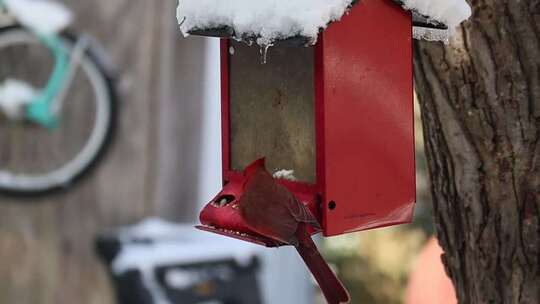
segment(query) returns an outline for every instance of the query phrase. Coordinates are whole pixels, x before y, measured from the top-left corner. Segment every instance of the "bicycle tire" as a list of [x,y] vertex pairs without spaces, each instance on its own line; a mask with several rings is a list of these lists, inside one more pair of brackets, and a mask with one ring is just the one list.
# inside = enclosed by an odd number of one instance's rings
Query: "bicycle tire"
[[[103,85],[103,92],[106,96],[106,105],[108,114],[105,123],[105,128],[97,146],[90,155],[78,169],[70,173],[66,178],[60,179],[56,182],[50,182],[47,186],[33,187],[17,187],[4,183],[0,180],[0,194],[14,196],[27,196],[32,197],[61,192],[65,191],[69,189],[83,178],[91,173],[103,159],[110,147],[116,130],[118,117],[118,96],[115,83],[115,78],[107,62],[100,53],[100,49],[93,42],[85,51],[83,58],[95,68],[96,74],[99,74]],[[0,42],[4,35],[16,33],[36,37],[33,33],[20,25],[8,26],[0,29]],[[65,31],[59,35],[64,42],[72,47],[77,41],[79,36],[77,33]]]

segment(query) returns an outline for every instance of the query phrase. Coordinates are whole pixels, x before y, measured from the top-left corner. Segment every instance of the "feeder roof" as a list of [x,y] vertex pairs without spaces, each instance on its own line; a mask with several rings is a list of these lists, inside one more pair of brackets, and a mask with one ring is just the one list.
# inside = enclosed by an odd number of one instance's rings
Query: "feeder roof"
[[[324,30],[330,23],[338,21],[352,6],[357,0],[266,0],[262,1],[246,0],[180,0],[177,13],[181,31],[186,36],[190,34],[220,37],[230,37],[250,41],[254,41],[260,45],[268,45],[278,41],[293,39],[304,44],[314,44],[320,31]],[[431,40],[446,40],[455,30],[459,24],[470,16],[471,10],[465,0],[393,0],[405,9],[413,12],[415,38]]]

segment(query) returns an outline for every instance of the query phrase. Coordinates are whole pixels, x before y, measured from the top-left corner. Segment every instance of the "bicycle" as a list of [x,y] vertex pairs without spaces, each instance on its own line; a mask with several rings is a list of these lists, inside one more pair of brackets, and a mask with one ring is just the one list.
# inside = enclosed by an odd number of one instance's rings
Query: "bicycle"
[[41,194],[67,188],[93,168],[104,154],[111,141],[116,119],[117,95],[115,91],[114,78],[99,45],[88,36],[75,34],[64,30],[72,23],[72,13],[64,6],[48,0],[0,0],[0,14],[9,20],[8,25],[0,26],[0,192],[11,194]]

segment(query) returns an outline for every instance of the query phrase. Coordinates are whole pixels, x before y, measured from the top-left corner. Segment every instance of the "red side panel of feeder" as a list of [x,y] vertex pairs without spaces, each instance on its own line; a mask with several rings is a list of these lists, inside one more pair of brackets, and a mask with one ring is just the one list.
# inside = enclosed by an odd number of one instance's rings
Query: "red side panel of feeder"
[[415,180],[412,45],[412,16],[389,0],[363,0],[352,9],[351,13],[338,22],[331,25],[324,34],[318,48],[319,61],[317,75],[318,101],[318,115],[323,127],[318,129],[319,155],[318,174],[323,188],[323,223],[325,235],[330,236],[355,231],[403,223],[411,221],[415,200]]

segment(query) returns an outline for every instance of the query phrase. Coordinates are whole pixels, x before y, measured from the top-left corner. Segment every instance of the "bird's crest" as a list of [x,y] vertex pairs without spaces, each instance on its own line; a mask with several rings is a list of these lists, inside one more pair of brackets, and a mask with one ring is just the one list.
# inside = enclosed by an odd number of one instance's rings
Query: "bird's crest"
[[252,174],[258,170],[263,169],[261,170],[266,170],[265,161],[265,157],[258,159],[253,162],[244,169],[244,176],[247,177],[251,176]]

